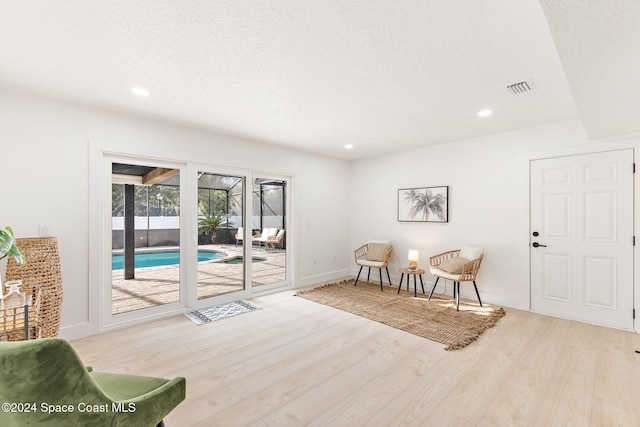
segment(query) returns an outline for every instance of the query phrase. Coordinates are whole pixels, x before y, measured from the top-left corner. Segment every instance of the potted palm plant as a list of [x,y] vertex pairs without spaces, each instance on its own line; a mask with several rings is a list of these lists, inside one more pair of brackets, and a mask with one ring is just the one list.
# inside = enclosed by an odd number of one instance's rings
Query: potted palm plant
[[[11,227],[8,226],[3,229],[0,229],[0,261],[10,255],[18,264],[24,264],[26,261],[24,256],[20,250],[16,245],[15,236]],[[0,294],[2,287],[2,281],[0,275]]]
[[216,242],[216,233],[218,228],[222,227],[227,226],[228,220],[226,216],[222,213],[215,214],[215,213],[208,216],[199,219],[198,225],[198,229],[201,234],[207,235],[211,235],[211,242],[214,243]]

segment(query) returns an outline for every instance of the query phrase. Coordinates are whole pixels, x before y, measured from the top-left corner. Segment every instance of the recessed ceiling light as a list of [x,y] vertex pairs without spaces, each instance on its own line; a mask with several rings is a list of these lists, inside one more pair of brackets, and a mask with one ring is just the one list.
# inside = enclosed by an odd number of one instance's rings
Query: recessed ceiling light
[[477,115],[481,117],[486,117],[492,114],[492,110],[486,109],[485,109],[478,112]]
[[131,88],[131,90],[132,93],[138,96],[145,97],[150,95],[150,93],[148,90],[141,87],[135,87]]
[[353,148],[353,144],[345,144],[344,147],[345,149],[349,150]]

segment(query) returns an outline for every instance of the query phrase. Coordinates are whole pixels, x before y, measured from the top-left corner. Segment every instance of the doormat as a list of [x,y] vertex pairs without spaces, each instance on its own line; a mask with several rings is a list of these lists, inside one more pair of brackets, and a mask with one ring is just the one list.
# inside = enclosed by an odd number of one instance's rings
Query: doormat
[[193,311],[184,314],[189,320],[198,325],[209,323],[218,320],[261,309],[261,307],[244,300],[236,301],[217,306],[207,308]]

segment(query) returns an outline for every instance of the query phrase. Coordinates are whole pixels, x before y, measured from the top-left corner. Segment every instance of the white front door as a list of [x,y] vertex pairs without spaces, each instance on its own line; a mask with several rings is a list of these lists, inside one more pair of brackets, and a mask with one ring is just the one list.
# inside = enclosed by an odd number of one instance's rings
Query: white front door
[[624,329],[633,329],[633,149],[530,161],[531,226],[530,230],[531,294],[531,309],[536,312]]

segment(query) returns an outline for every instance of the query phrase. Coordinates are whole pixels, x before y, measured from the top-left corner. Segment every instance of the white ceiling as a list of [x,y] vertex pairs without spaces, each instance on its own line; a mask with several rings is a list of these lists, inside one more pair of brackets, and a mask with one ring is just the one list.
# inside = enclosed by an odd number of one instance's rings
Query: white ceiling
[[[29,92],[261,141],[344,159],[359,158],[578,117],[579,113],[593,139],[640,130],[637,107],[640,91],[639,1],[627,0],[579,0],[413,0],[199,0],[64,0],[0,0],[0,87]],[[510,93],[505,86],[524,80],[532,82],[534,91],[517,95]],[[133,96],[129,89],[141,85],[152,92],[146,99]],[[483,119],[475,114],[486,107],[495,113]],[[342,148],[346,142],[354,145],[353,151]]]
[[550,26],[556,46],[585,129],[590,139],[600,139],[621,135],[640,133],[640,0],[635,0],[541,0],[542,4]]

